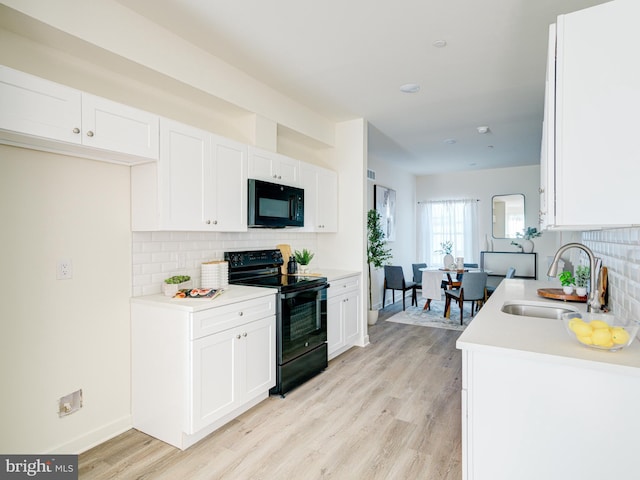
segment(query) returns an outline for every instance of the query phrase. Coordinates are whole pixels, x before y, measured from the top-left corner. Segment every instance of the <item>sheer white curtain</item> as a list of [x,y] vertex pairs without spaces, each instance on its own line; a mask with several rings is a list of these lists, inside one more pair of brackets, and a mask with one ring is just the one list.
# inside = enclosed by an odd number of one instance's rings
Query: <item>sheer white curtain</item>
[[449,200],[421,202],[418,206],[418,261],[426,263],[430,266],[442,266],[444,254],[435,252],[441,249],[441,243],[449,241],[453,243],[452,256],[457,257],[464,257],[465,263],[479,263],[479,247],[477,229],[477,200],[473,199]]

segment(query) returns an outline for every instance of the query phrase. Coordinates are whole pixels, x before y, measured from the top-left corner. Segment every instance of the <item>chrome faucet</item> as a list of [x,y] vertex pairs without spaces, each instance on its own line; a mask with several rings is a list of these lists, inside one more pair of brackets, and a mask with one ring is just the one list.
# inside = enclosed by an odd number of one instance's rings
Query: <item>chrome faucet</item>
[[577,248],[582,250],[588,255],[590,264],[590,292],[587,301],[587,312],[602,312],[602,305],[599,299],[600,296],[597,283],[602,263],[601,259],[595,256],[591,250],[583,244],[574,242],[563,245],[558,250],[555,255],[548,271],[547,276],[552,277],[556,277],[558,268],[558,263],[562,254],[567,250],[571,248]]

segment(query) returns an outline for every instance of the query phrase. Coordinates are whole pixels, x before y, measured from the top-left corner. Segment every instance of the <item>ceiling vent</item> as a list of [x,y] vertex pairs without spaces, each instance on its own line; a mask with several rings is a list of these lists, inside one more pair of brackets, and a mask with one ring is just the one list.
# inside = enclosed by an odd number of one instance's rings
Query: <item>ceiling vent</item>
[[375,171],[371,170],[372,169],[367,169],[367,179],[371,181],[375,181],[376,179],[376,175]]

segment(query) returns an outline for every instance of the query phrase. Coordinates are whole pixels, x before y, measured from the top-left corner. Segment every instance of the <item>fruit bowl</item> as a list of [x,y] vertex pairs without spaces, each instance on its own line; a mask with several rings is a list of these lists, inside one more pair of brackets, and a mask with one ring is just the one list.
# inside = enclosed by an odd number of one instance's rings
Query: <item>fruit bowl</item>
[[569,336],[573,338],[581,344],[591,348],[609,351],[616,351],[628,346],[633,342],[640,328],[640,323],[611,314],[603,313],[577,313],[571,312],[562,315],[562,319]]

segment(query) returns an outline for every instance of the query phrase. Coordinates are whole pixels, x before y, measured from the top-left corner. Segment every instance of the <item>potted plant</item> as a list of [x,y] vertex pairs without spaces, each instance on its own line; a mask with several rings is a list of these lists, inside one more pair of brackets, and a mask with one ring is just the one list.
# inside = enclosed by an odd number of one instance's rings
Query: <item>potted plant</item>
[[573,293],[575,283],[575,279],[573,275],[570,271],[564,271],[559,275],[559,279],[563,288],[564,294],[569,295]]
[[516,237],[523,239],[519,242],[515,241],[511,241],[511,245],[514,245],[519,247],[523,253],[532,253],[534,248],[534,244],[531,239],[541,236],[543,232],[539,232],[536,227],[528,227],[523,230],[523,233],[516,233]]
[[190,276],[186,275],[178,275],[170,277],[164,280],[163,287],[163,291],[164,295],[172,297],[178,292],[178,290],[190,288],[191,287]]
[[315,254],[306,249],[301,250],[303,251],[294,250],[294,257],[296,261],[300,267],[300,273],[309,273],[309,265]]
[[370,326],[377,322],[378,314],[378,310],[373,310],[372,293],[372,268],[378,269],[384,266],[392,256],[391,249],[386,247],[386,242],[383,230],[380,225],[380,214],[374,209],[368,210],[367,219],[368,242],[367,249],[367,256],[369,283],[369,305],[368,322]]
[[[443,265],[445,269],[451,269],[454,264],[454,259],[452,255],[453,246],[452,241],[446,241],[440,243],[441,249],[434,252],[437,253],[444,254],[443,261]],[[454,270],[457,267],[453,267]]]
[[576,294],[580,296],[587,296],[587,286],[590,279],[590,267],[580,265],[576,267],[575,274]]

